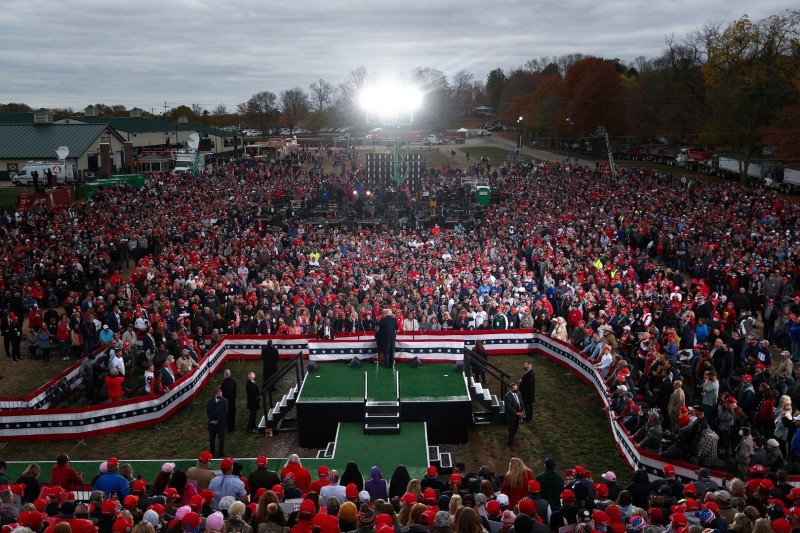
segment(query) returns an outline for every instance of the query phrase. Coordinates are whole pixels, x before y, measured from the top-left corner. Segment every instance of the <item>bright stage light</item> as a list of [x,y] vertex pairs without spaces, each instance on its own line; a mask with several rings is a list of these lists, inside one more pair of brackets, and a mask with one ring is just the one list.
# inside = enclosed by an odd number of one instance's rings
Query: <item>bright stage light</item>
[[388,118],[412,114],[422,104],[422,92],[415,87],[403,86],[397,83],[381,82],[365,87],[359,97],[360,106],[369,114]]

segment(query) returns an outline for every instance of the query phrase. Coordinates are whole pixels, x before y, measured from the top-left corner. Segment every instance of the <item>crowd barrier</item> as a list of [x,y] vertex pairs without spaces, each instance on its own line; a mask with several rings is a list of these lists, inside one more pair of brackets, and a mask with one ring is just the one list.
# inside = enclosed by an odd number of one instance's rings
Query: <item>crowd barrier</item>
[[[4,408],[0,413],[0,441],[53,440],[81,438],[127,430],[161,423],[192,401],[209,379],[227,359],[260,360],[261,349],[270,337],[282,358],[289,358],[301,352],[312,360],[326,361],[356,357],[363,359],[374,358],[375,341],[371,333],[340,335],[335,339],[326,341],[300,336],[257,337],[247,336],[224,336],[201,361],[200,367],[178,380],[170,391],[158,397],[143,396],[114,403],[68,409]],[[614,441],[621,456],[632,469],[644,469],[652,477],[660,477],[667,462],[657,455],[638,448],[623,424],[615,419],[609,405],[606,386],[599,372],[569,344],[539,333],[519,330],[481,330],[461,332],[436,332],[402,333],[398,335],[396,356],[400,360],[416,357],[431,362],[448,362],[463,359],[463,348],[474,348],[476,341],[481,340],[489,356],[536,353],[568,369],[593,389],[606,412]],[[695,480],[698,465],[672,460],[677,476],[687,481]],[[28,402],[32,406],[46,391],[47,384],[25,399],[4,399],[3,405]],[[731,474],[711,469],[712,479],[723,485]],[[77,369],[76,364],[48,383],[53,384],[63,377],[71,378]],[[800,486],[800,477],[791,477],[791,482]]]

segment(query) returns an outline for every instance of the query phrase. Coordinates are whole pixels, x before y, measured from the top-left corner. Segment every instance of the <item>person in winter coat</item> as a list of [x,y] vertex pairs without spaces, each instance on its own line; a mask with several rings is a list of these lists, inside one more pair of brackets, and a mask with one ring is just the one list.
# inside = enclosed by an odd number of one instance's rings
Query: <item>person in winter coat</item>
[[378,499],[388,500],[388,482],[384,479],[382,477],[379,467],[375,466],[371,468],[371,479],[366,481],[364,484],[364,488],[370,495],[370,501],[375,501]]
[[624,488],[629,493],[632,500],[633,506],[645,509],[649,507],[650,482],[646,471],[640,469],[635,472],[632,482]]
[[741,479],[745,479],[747,473],[747,469],[750,465],[750,459],[754,449],[754,445],[749,427],[743,427],[740,431],[741,438],[735,452],[734,458],[736,463],[736,468],[737,476]]
[[551,332],[551,336],[556,339],[566,342],[568,342],[569,338],[567,329],[566,320],[561,316],[555,318],[554,322],[554,326]]
[[285,466],[281,471],[280,476],[282,480],[286,478],[289,473],[293,474],[294,478],[294,485],[304,493],[308,490],[312,482],[310,474],[307,469],[304,468],[300,462],[299,456],[295,454],[291,454],[289,457]]

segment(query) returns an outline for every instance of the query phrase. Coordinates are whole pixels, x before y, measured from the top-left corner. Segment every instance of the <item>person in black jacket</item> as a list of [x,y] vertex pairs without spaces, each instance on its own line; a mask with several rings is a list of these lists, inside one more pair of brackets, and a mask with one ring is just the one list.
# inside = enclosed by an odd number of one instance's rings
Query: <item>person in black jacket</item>
[[519,386],[519,390],[522,397],[525,413],[524,422],[531,422],[533,415],[533,404],[535,401],[535,373],[530,362],[526,362],[524,365],[524,372],[520,380]]
[[[217,387],[214,397],[209,400],[207,404],[206,410],[208,421],[209,440],[210,444],[209,448],[212,455],[216,457],[224,457],[224,441],[226,425],[226,419],[228,412],[228,402],[223,396],[222,388]],[[217,455],[216,440],[219,439],[219,449]]]
[[225,369],[224,374],[224,378],[220,385],[223,396],[227,401],[228,405],[226,420],[226,432],[234,432],[236,424],[236,406],[237,384],[236,380],[233,378],[229,369]]
[[397,327],[397,322],[392,313],[390,307],[383,310],[383,316],[380,321],[375,334],[379,358],[381,353],[384,355],[384,366],[388,368],[392,368],[394,364],[394,356]]
[[256,383],[256,376],[254,372],[250,372],[248,375],[248,380],[246,385],[247,408],[249,413],[247,426],[246,430],[249,432],[255,432],[256,428],[256,420],[257,414],[260,404],[260,389]]
[[[273,346],[272,339],[269,339],[261,351],[262,365],[262,385],[276,373],[278,368],[279,351]],[[272,387],[272,391],[274,391],[275,387]]]

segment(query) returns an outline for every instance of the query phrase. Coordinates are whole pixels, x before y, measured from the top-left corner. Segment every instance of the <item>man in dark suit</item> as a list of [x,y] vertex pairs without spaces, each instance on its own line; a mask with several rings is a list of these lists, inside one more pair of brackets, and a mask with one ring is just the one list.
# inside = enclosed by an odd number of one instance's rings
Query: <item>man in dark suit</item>
[[260,403],[260,389],[256,383],[256,376],[254,372],[250,372],[248,375],[248,380],[246,384],[247,408],[249,413],[248,422],[246,430],[249,432],[255,432],[256,428],[256,418]]
[[224,378],[220,385],[224,399],[226,399],[228,406],[226,421],[226,432],[234,432],[236,423],[236,404],[237,382],[231,375],[231,371],[229,369],[225,369],[224,374]]
[[524,422],[528,422],[532,421],[533,413],[533,404],[535,400],[535,374],[529,361],[524,364],[524,372],[520,380],[519,389],[522,399],[525,412]]
[[383,309],[383,316],[380,321],[375,334],[378,354],[379,358],[382,353],[384,357],[384,366],[387,368],[392,368],[394,364],[394,356],[397,327],[397,322],[392,313],[390,308]]
[[[222,390],[219,386],[215,391],[215,396],[208,401],[206,409],[208,421],[209,442],[210,442],[209,450],[214,457],[224,457],[224,441],[226,425],[226,419],[228,412],[228,402],[223,396]],[[216,442],[217,438],[219,441],[219,449],[217,454]]]
[[[262,385],[278,371],[278,364],[279,354],[278,349],[274,347],[271,339],[269,339],[261,351],[262,365]],[[275,387],[272,387],[272,391],[274,391]]]
[[505,411],[508,427],[508,441],[507,443],[510,448],[516,448],[515,437],[517,431],[521,420],[525,415],[522,398],[520,394],[516,383],[512,383],[511,388],[504,398]]
[[163,366],[162,366],[160,371],[161,381],[161,386],[164,391],[168,390],[174,383],[176,379],[171,367],[168,362],[164,362]]

